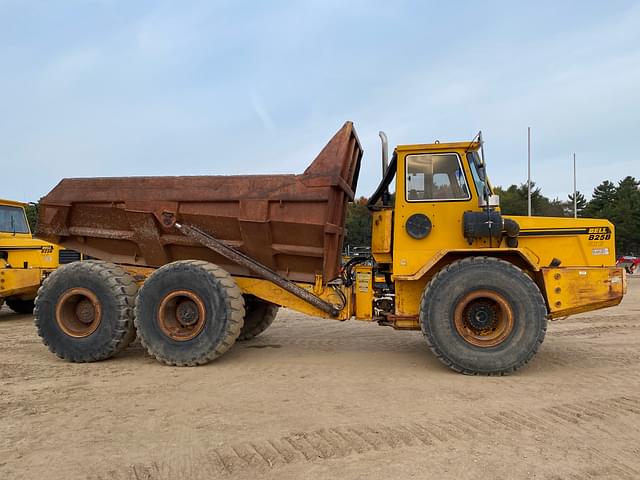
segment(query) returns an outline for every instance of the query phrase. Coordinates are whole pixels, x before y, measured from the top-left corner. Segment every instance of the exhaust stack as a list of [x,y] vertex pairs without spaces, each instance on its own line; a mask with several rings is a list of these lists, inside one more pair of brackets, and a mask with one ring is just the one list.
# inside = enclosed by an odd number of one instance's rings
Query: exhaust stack
[[382,154],[382,176],[384,179],[388,166],[388,139],[386,133],[380,130],[379,135],[381,140]]

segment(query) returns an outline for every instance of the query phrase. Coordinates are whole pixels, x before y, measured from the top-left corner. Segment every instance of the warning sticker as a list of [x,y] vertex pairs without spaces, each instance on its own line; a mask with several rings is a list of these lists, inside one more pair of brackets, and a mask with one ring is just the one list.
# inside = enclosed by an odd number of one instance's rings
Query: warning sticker
[[370,272],[360,272],[362,273],[357,273],[356,278],[356,282],[358,291],[363,292],[369,292],[369,287],[371,280],[371,276],[372,276]]

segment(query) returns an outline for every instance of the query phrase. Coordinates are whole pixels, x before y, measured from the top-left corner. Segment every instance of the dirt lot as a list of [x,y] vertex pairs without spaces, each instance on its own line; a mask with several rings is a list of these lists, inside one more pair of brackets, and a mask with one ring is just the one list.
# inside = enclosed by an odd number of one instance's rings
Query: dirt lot
[[199,368],[172,368],[160,365],[135,345],[115,359],[95,364],[66,364],[49,353],[37,337],[30,316],[13,314],[5,308],[0,314],[0,478],[96,479],[324,478],[361,479],[390,478],[572,478],[640,479],[640,278],[631,279],[629,295],[620,307],[551,323],[543,349],[529,366],[513,376],[502,378],[467,377],[447,371],[428,351],[419,332],[403,332],[354,321],[344,324],[281,312],[273,326],[258,339],[237,345],[219,361]]

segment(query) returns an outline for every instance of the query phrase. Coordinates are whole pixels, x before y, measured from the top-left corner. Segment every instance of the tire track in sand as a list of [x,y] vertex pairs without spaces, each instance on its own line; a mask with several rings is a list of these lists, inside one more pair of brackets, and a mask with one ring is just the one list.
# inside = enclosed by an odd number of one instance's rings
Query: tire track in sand
[[550,335],[558,337],[569,336],[576,336],[597,334],[604,333],[627,333],[626,330],[634,330],[640,328],[640,324],[616,324],[612,325],[599,325],[575,329],[556,331],[550,333]]
[[[213,477],[217,475],[229,476],[254,470],[265,471],[298,462],[309,462],[326,459],[332,459],[378,451],[387,451],[411,447],[434,448],[442,444],[490,437],[498,431],[517,432],[527,432],[556,435],[560,432],[575,435],[591,435],[595,432],[617,437],[621,432],[608,431],[596,423],[609,419],[640,415],[640,396],[617,396],[604,399],[566,403],[525,412],[514,410],[505,410],[486,415],[477,415],[430,422],[414,422],[391,425],[358,425],[329,427],[311,431],[294,433],[279,438],[258,440],[222,446],[197,455],[198,469]],[[628,464],[624,451],[612,456],[590,447],[591,457],[597,459],[600,466],[579,471],[565,472],[560,478],[573,478],[580,480],[599,476],[627,480],[640,478],[640,470]],[[144,478],[155,479],[172,478],[171,464],[164,464],[160,461],[145,465],[135,465],[123,470],[109,473],[109,478],[122,479]],[[107,479],[97,475],[96,479]]]

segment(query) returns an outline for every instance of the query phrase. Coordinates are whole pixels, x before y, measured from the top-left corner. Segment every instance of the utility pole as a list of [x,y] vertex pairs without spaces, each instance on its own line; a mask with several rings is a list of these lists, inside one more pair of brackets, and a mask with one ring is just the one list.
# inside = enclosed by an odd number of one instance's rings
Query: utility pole
[[576,155],[574,152],[573,157],[573,189],[574,193],[573,194],[574,214],[574,218],[577,218],[577,198],[576,177]]
[[528,127],[528,183],[527,181],[528,189],[528,216],[532,216],[531,193],[531,134],[531,129],[532,128]]

